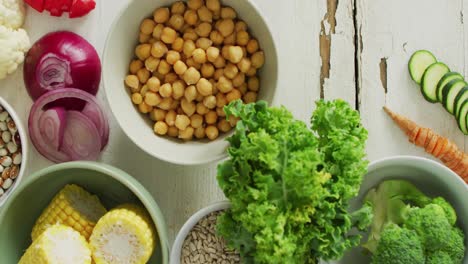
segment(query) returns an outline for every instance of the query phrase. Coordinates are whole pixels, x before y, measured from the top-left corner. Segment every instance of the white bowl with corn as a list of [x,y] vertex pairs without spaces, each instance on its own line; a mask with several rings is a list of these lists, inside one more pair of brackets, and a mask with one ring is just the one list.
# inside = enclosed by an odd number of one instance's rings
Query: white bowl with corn
[[131,2],[114,23],[107,39],[103,59],[103,79],[107,97],[112,111],[122,129],[133,142],[150,155],[169,162],[179,164],[202,164],[225,158],[227,143],[224,139],[236,124],[236,120],[226,120],[223,107],[230,102],[239,99],[246,103],[262,100],[272,103],[276,87],[278,70],[276,50],[272,35],[263,17],[253,3],[247,0],[226,1],[212,0],[164,1],[140,0]]
[[29,177],[13,194],[0,213],[0,223],[3,227],[0,231],[0,253],[3,262],[24,264],[49,263],[102,264],[106,263],[121,264],[168,263],[169,251],[166,226],[161,212],[150,194],[131,176],[122,171],[107,165],[89,162],[72,162],[55,165],[37,172]]

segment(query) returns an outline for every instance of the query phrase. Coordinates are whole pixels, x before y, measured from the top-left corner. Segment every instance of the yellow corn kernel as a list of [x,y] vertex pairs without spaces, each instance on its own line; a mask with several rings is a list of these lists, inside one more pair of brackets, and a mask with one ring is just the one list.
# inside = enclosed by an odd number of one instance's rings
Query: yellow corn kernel
[[87,239],[90,237],[92,230],[101,216],[105,214],[106,210],[97,196],[92,195],[77,185],[71,184],[65,186],[52,200],[46,209],[42,213],[34,225],[31,236],[33,241],[37,239],[44,230],[51,225],[58,224],[66,225],[72,227]]
[[[90,238],[90,242],[93,258],[96,264],[143,264],[147,262],[151,256],[155,246],[155,230],[152,222],[144,209],[138,206],[130,204],[125,204],[110,211],[102,217],[96,225]],[[122,247],[126,248],[123,252]]]
[[65,263],[84,264],[91,264],[91,252],[88,244],[84,237],[70,227],[62,225],[52,225],[43,232],[30,246],[20,260],[18,264],[61,264]]

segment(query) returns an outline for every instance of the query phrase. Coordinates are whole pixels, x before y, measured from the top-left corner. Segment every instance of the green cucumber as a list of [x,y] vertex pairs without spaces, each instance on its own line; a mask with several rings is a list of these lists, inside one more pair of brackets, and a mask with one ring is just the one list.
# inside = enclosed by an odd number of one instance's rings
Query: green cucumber
[[462,132],[466,135],[468,135],[468,100],[465,100],[462,104],[458,113],[457,120],[458,127],[459,127]]
[[444,86],[442,94],[442,103],[444,107],[449,113],[454,114],[455,99],[458,94],[467,84],[464,80],[453,80]]
[[436,92],[437,94],[437,100],[442,103],[442,91],[445,85],[451,81],[456,79],[463,80],[464,78],[462,75],[456,72],[449,72],[445,74],[439,82],[437,86]]
[[456,117],[458,116],[458,112],[465,101],[468,100],[468,86],[465,86],[457,95],[455,98],[454,105],[454,116]]
[[414,52],[408,63],[409,72],[411,77],[415,82],[419,84],[421,83],[421,79],[424,73],[429,66],[437,61],[434,55],[430,52],[426,50],[421,50]]
[[437,62],[430,65],[425,71],[422,77],[421,82],[421,91],[425,99],[430,102],[433,103],[437,102],[437,94],[436,92],[438,83],[446,73],[448,73],[450,70],[447,65],[441,62]]

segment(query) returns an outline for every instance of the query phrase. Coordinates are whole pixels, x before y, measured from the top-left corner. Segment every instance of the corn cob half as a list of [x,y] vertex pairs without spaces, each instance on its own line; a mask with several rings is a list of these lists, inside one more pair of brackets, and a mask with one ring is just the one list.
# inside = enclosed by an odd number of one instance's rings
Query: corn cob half
[[51,225],[58,224],[66,225],[72,227],[87,239],[89,239],[93,229],[97,222],[107,211],[101,203],[98,197],[89,193],[77,185],[73,184],[69,184],[64,187],[53,199],[47,208],[42,213],[36,222],[31,235],[33,241],[37,239],[44,230]]
[[90,238],[90,243],[93,259],[96,264],[142,264],[147,263],[152,254],[155,244],[155,233],[152,221],[145,210],[138,206],[130,204],[124,204],[110,211],[101,218],[96,225]]
[[91,264],[91,252],[88,244],[84,237],[81,234],[70,227],[62,225],[53,225],[46,229],[30,246],[20,260],[18,264],[62,264],[66,263],[81,264]]

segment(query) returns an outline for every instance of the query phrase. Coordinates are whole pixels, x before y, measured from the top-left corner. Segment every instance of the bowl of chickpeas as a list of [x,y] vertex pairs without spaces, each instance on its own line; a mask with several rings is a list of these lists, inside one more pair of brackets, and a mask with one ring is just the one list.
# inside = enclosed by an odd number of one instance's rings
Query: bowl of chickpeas
[[191,0],[185,1],[163,0],[140,0],[130,2],[115,21],[107,38],[103,59],[103,80],[106,93],[113,114],[126,135],[143,150],[156,158],[176,164],[203,164],[225,158],[228,144],[225,140],[237,123],[236,118],[227,118],[223,107],[235,100],[241,100],[245,103],[252,103],[258,100],[264,100],[271,103],[275,94],[278,72],[276,47],[271,33],[264,19],[254,4],[249,0]]

